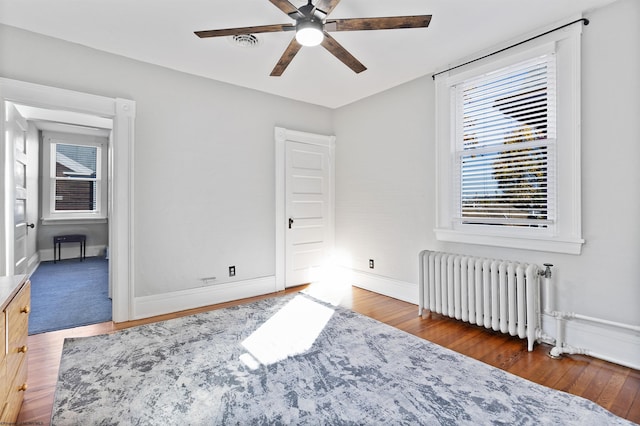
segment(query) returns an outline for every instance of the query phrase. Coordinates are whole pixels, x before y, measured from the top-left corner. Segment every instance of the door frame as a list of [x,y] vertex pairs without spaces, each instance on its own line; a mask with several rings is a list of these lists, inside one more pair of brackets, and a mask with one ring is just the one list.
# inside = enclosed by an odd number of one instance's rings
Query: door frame
[[330,205],[327,221],[330,245],[334,243],[335,227],[335,143],[336,137],[292,130],[280,127],[275,127],[275,187],[276,191],[275,232],[275,291],[285,291],[286,263],[286,220],[286,142],[290,141],[313,145],[328,147],[329,151],[329,199]]
[[[109,275],[113,305],[112,317],[114,322],[123,322],[134,318],[134,263],[133,240],[134,188],[133,183],[134,147],[135,101],[119,98],[111,98],[4,78],[0,78],[0,140],[5,148],[5,101],[48,109],[70,111],[88,114],[113,119],[113,130],[109,145],[110,170],[109,177],[109,240],[110,250]],[[0,185],[0,206],[5,223],[0,224],[0,242],[6,250],[10,250],[7,240],[6,221],[13,217],[12,206],[8,205],[8,192],[4,185]],[[0,173],[6,173],[6,149],[0,151]],[[5,267],[0,265],[0,275],[6,275]]]

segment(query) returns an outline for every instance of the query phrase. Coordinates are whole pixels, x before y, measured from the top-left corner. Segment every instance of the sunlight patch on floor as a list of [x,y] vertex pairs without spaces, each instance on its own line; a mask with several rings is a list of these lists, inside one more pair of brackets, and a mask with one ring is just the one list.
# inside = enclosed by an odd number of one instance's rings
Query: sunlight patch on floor
[[349,256],[344,254],[336,254],[328,259],[317,271],[317,279],[303,292],[313,297],[331,304],[335,306],[341,305],[347,307],[352,306],[352,291],[353,273]]
[[239,358],[251,369],[255,369],[262,365],[269,365],[303,353],[309,350],[334,313],[333,309],[313,301],[303,295],[299,295],[294,298],[242,342],[242,346],[248,350],[249,354],[245,354]]

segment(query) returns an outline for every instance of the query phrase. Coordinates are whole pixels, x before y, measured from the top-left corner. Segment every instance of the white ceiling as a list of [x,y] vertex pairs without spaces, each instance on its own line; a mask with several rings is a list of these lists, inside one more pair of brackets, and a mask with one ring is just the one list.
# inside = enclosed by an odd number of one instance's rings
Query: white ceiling
[[[303,48],[281,77],[269,77],[270,73],[293,36],[292,32],[259,34],[260,45],[251,49],[234,46],[227,38],[198,39],[192,31],[201,30],[288,23],[295,23],[267,0],[32,0],[26,1],[0,0],[0,22],[123,56],[193,74],[331,108],[336,108],[457,63],[475,53],[551,25],[574,19],[584,12],[610,3],[614,0],[343,0],[328,17],[333,18],[349,18],[432,14],[433,18],[428,28],[333,33],[333,37],[369,69],[357,75],[321,47]],[[297,7],[305,4],[306,0],[289,0]]]

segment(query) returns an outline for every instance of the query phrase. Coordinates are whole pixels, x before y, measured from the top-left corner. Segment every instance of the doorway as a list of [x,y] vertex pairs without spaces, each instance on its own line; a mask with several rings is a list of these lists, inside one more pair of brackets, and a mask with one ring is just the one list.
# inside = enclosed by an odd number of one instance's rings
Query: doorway
[[[133,189],[132,185],[134,124],[135,120],[135,101],[116,98],[110,98],[13,80],[0,77],[0,111],[2,118],[6,117],[6,102],[32,107],[64,114],[79,114],[112,120],[113,126],[108,152],[111,166],[111,174],[114,178],[109,181],[108,217],[110,218],[108,237],[110,253],[109,270],[109,279],[113,302],[112,317],[115,322],[127,321],[134,318],[133,301],[133,258],[131,237],[133,229]],[[13,189],[2,184],[0,202],[0,256],[1,260],[0,275],[10,275],[14,273],[14,269],[6,259],[13,259],[14,253],[12,229],[14,222],[14,212],[12,195]],[[0,171],[5,174],[12,163],[7,161],[9,149],[3,149],[1,154]],[[5,119],[0,121],[0,141],[5,148]]]
[[334,245],[334,186],[335,178],[334,165],[335,137],[302,132],[280,128],[275,128],[276,154],[276,290],[312,282],[317,279],[323,265],[330,255]]
[[107,152],[113,125],[113,119],[5,102],[8,134],[14,142],[15,206],[14,220],[16,224],[14,252],[15,274],[29,274],[31,281],[31,314],[29,324],[29,335],[109,321],[112,319],[112,303],[109,297],[108,261],[105,255],[108,246],[109,224],[107,215],[109,168]]

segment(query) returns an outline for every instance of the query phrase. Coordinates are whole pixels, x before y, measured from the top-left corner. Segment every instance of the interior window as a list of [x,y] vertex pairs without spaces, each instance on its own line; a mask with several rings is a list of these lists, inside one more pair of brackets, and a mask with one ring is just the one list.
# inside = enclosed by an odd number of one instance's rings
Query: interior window
[[42,209],[43,223],[74,220],[96,220],[105,221],[107,216],[107,187],[106,170],[107,166],[106,149],[108,142],[107,137],[78,134],[73,134],[45,131],[42,136],[43,144],[42,185]]

